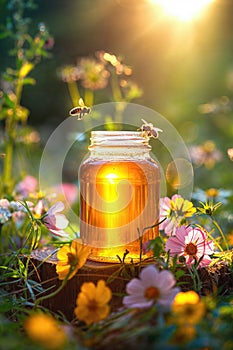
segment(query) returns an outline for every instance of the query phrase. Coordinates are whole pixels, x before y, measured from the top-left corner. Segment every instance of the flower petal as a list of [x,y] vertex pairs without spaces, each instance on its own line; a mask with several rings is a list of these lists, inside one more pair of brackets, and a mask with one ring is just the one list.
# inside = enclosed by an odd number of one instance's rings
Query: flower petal
[[141,273],[140,274],[140,278],[145,289],[146,288],[150,286],[153,285],[153,281],[157,278],[159,274],[159,270],[153,265],[148,265],[146,268],[142,269]]
[[157,280],[156,287],[160,289],[164,292],[167,290],[172,288],[176,283],[176,281],[173,275],[170,271],[166,270],[164,270],[160,272],[158,277]]
[[49,215],[53,215],[57,213],[58,212],[59,212],[63,211],[65,207],[63,202],[60,201],[56,203],[48,210],[47,214],[48,213]]
[[127,284],[126,288],[126,292],[129,294],[137,294],[141,295],[144,291],[145,288],[142,283],[138,278],[134,278]]
[[101,280],[99,280],[97,284],[96,291],[96,295],[95,297],[98,302],[102,304],[105,304],[109,302],[112,296],[112,292],[111,291],[106,285],[105,281]]
[[123,302],[124,306],[128,307],[129,308],[148,308],[152,306],[153,302],[153,300],[147,300],[144,298],[142,298],[131,295],[132,296],[126,296],[123,298]]
[[55,222],[56,228],[61,229],[63,229],[67,227],[69,223],[69,222],[64,214],[56,214],[55,217]]

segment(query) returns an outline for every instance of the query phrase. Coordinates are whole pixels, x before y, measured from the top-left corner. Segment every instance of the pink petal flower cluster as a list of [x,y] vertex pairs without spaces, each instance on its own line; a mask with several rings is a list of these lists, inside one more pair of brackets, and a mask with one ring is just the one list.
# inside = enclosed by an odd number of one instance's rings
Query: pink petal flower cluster
[[183,198],[179,195],[176,194],[171,197],[172,198],[166,197],[160,199],[160,221],[165,220],[160,224],[159,229],[164,231],[166,235],[171,236],[175,235],[176,227],[186,224],[186,218],[192,216],[196,212],[196,208],[193,205],[193,203]]
[[207,233],[199,228],[190,226],[188,227],[182,226],[177,228],[176,232],[176,236],[172,237],[169,237],[166,243],[166,252],[170,251],[170,254],[173,258],[176,254],[179,257],[184,257],[188,266],[190,266],[198,261],[202,258],[199,263],[198,267],[204,267],[209,265],[211,261],[210,255],[214,254],[214,245],[212,241],[208,237]]
[[58,202],[50,208],[47,212],[43,219],[43,222],[50,232],[56,236],[61,237],[67,237],[68,235],[64,230],[68,225],[69,222],[64,214],[59,214],[60,212],[64,210],[64,205],[62,202]]
[[64,199],[68,201],[68,203],[72,205],[73,204],[77,201],[78,197],[78,190],[77,185],[70,183],[63,183],[59,185],[56,185],[53,189],[59,198],[59,196],[64,196]]
[[30,175],[27,175],[22,181],[18,183],[15,189],[18,194],[23,197],[27,197],[30,193],[35,193],[36,189],[38,185],[38,182],[36,178]]
[[123,303],[126,307],[131,308],[149,308],[154,304],[158,304],[162,306],[171,306],[172,303],[175,296],[180,290],[179,288],[175,287],[176,281],[173,275],[170,271],[166,270],[159,271],[156,266],[152,265],[148,265],[147,267],[143,268],[140,274],[139,278],[134,278],[126,285],[126,290],[129,295],[123,298]]

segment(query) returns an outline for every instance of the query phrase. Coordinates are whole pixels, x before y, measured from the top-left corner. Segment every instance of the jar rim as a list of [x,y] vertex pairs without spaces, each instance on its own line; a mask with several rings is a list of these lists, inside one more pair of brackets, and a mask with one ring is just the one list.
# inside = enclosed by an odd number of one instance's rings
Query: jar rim
[[92,131],[90,141],[91,139],[91,144],[89,147],[90,150],[96,146],[107,147],[112,147],[116,146],[121,147],[145,147],[151,150],[151,146],[149,144],[149,138],[144,135],[141,131],[109,131],[103,130],[105,131],[101,131],[97,130],[99,131]]
[[98,135],[108,136],[113,135],[111,136],[120,135],[124,136],[129,134],[130,135],[135,135],[143,137],[141,131],[136,131],[118,130],[93,130],[95,131],[91,131],[91,136],[100,136]]

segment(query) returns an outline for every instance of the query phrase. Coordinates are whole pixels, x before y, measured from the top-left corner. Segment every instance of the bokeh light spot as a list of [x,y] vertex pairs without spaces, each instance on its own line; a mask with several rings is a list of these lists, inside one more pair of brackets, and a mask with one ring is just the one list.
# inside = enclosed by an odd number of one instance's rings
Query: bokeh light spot
[[189,21],[203,14],[204,11],[207,7],[214,0],[188,0],[190,1],[184,0],[149,0],[149,2],[160,6],[165,13],[166,14],[174,17],[179,20],[184,21]]
[[189,161],[185,159],[180,158],[170,162],[167,167],[165,176],[168,183],[175,189],[180,189],[185,187],[191,183],[193,176],[193,170],[192,165]]

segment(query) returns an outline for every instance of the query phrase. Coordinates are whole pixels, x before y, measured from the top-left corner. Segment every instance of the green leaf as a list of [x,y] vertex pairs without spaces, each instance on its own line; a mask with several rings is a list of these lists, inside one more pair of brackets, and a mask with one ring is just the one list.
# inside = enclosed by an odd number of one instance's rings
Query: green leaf
[[12,35],[12,32],[8,31],[4,31],[6,32],[1,32],[0,35],[0,40],[3,39],[4,39]]
[[15,81],[15,78],[14,78],[10,75],[7,73],[3,73],[2,78],[4,81],[9,82],[11,83]]
[[26,78],[23,80],[23,85],[35,85],[36,84],[36,80],[33,78],[28,78],[30,77]]
[[3,120],[7,118],[7,109],[5,108],[1,110],[0,113],[0,120]]
[[3,95],[4,95],[5,105],[9,107],[10,108],[14,108],[15,103],[12,99],[8,94],[4,92]]
[[11,278],[9,277],[15,278],[19,278],[20,276],[19,271],[6,266],[0,266],[0,269],[2,269],[6,271],[7,272],[3,272],[5,278]]
[[25,272],[25,266],[21,260],[19,258],[18,260],[19,271],[23,276]]
[[150,245],[149,245],[153,250],[154,256],[159,258],[162,254],[164,249],[163,244],[163,242],[160,236],[157,237],[151,241]]
[[178,279],[183,276],[185,275],[185,271],[184,271],[180,269],[176,271],[175,274],[176,279]]
[[25,281],[26,287],[27,287],[31,297],[34,302],[35,300],[35,295],[31,286],[29,282],[30,281]]
[[109,284],[113,282],[114,280],[118,278],[122,269],[122,267],[120,267],[120,268],[115,271],[115,272],[111,274],[107,280],[107,282],[105,283]]
[[3,313],[7,312],[12,310],[13,306],[13,304],[10,299],[4,298],[5,299],[0,299],[0,312]]

